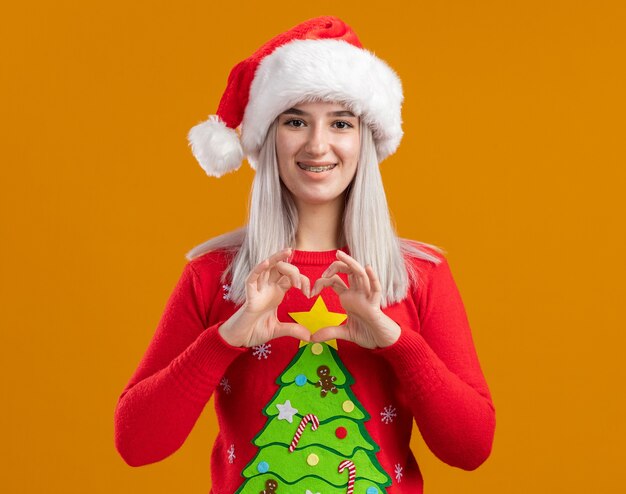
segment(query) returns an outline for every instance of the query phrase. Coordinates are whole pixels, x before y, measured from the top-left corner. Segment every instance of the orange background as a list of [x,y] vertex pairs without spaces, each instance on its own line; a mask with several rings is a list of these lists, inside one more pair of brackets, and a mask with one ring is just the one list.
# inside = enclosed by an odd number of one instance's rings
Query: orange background
[[498,420],[493,456],[477,471],[468,473],[441,464],[415,436],[413,444],[424,474],[427,493],[615,492],[624,486],[624,323],[617,310],[624,308],[625,244],[624,221],[625,47],[626,10],[622,1],[417,1],[408,6],[398,2],[159,2],[25,2],[3,7],[1,26],[2,183],[1,206],[2,451],[0,488],[7,493],[208,493],[209,460],[216,424],[210,405],[182,449],[159,464],[133,469],[123,462],[113,447],[113,412],[116,400],[147,346],[167,298],[181,272],[188,248],[243,223],[252,173],[248,166],[219,180],[206,177],[187,148],[186,131],[215,110],[230,68],[270,37],[307,18],[327,13],[338,15],[354,27],[363,42],[399,72],[405,88],[404,139],[399,151],[381,165],[391,208],[401,235],[444,246],[465,302],[484,371],[493,394]]

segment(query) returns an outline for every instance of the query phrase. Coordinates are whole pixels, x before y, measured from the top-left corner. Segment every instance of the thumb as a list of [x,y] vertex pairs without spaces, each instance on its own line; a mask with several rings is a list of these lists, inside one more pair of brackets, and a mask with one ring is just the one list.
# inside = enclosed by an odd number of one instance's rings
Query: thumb
[[311,335],[310,331],[303,326],[299,324],[295,323],[285,323],[278,321],[274,328],[274,338],[285,336],[289,336],[307,342],[311,340]]
[[311,341],[317,342],[321,342],[336,339],[340,339],[355,342],[351,337],[350,333],[345,326],[328,326],[320,329],[311,336]]

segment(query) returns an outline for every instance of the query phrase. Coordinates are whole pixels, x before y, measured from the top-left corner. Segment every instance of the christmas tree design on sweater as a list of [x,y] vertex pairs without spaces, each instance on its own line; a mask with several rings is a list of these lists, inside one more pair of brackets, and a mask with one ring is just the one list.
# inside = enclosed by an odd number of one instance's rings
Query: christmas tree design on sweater
[[[310,343],[301,347],[297,354],[277,380],[279,389],[262,412],[269,419],[252,442],[260,449],[241,474],[246,479],[236,493],[318,494],[351,493],[366,494],[383,494],[392,480],[382,468],[375,455],[379,449],[363,425],[370,417],[351,390],[354,380],[341,361],[336,350],[327,343]],[[293,318],[314,332],[322,327],[340,323],[347,316],[328,312],[320,295],[309,313],[290,313]]]

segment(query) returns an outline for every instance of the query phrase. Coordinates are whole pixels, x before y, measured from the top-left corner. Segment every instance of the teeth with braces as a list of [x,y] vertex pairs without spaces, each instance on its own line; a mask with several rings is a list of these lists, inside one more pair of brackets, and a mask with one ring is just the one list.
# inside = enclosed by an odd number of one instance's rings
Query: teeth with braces
[[303,169],[307,171],[315,172],[316,173],[320,173],[331,169],[335,167],[335,164],[319,167],[313,167],[304,165],[298,162],[298,166]]

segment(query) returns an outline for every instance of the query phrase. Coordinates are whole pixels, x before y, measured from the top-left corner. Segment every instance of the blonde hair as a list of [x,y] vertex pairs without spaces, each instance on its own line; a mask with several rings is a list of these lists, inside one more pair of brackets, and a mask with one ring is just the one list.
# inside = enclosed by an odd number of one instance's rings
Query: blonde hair
[[[390,216],[371,129],[362,123],[360,127],[361,148],[355,177],[345,192],[345,206],[343,216],[341,245],[347,245],[351,256],[364,266],[370,264],[380,280],[382,287],[382,307],[398,302],[406,297],[411,284],[417,283],[419,275],[405,257],[410,256],[438,263],[440,259],[420,246],[427,246],[441,254],[445,251],[433,245],[402,239],[397,236]],[[274,253],[286,247],[295,248],[295,241],[298,224],[298,213],[290,193],[280,179],[276,154],[276,120],[270,127],[260,154],[250,196],[247,226],[211,239],[193,248],[185,257],[190,260],[212,250],[225,249],[233,252],[234,258],[222,276],[222,282],[230,284],[229,297],[236,305],[245,302],[245,280],[255,266]]]

